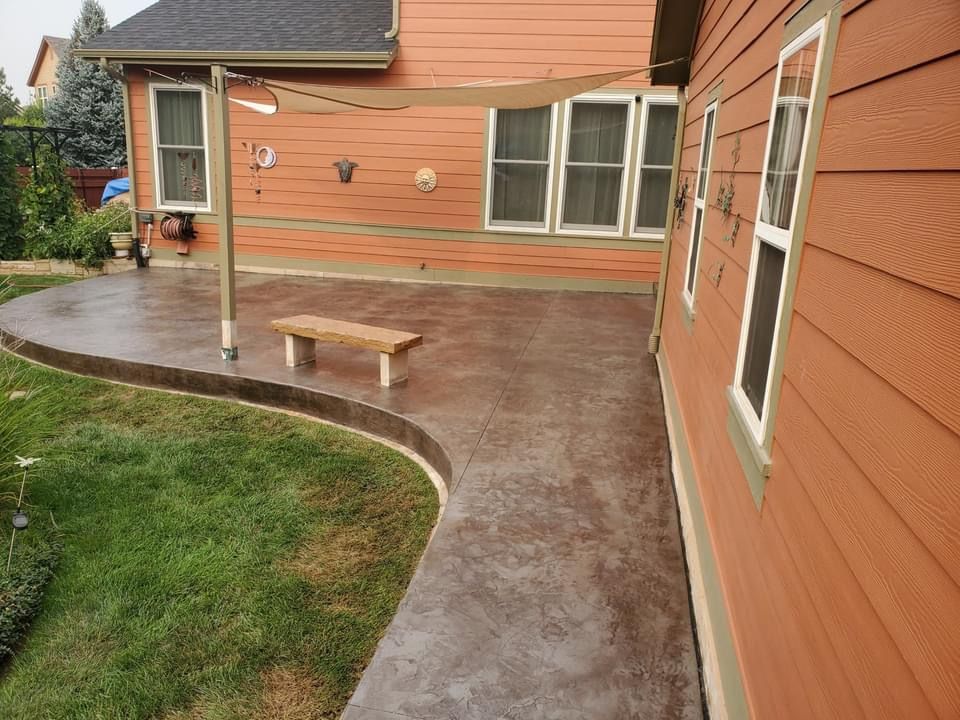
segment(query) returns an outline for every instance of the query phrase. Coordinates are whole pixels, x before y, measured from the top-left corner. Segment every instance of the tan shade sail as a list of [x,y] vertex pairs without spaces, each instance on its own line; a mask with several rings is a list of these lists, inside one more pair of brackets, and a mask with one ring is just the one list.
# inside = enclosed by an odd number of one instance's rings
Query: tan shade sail
[[238,100],[236,102],[256,111],[270,113],[280,111],[308,113],[338,113],[362,109],[397,110],[415,106],[450,107],[458,106],[520,109],[544,106],[601,87],[649,68],[632,68],[608,73],[551,79],[513,82],[491,82],[457,86],[424,88],[346,87],[307,84],[265,79],[262,84],[276,99],[276,109],[264,104]]

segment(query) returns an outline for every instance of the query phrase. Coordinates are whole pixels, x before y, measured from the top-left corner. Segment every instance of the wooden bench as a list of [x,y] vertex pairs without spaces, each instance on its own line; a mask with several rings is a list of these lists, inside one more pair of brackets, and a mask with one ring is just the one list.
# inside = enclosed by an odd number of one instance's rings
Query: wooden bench
[[308,315],[299,315],[272,321],[272,330],[285,334],[286,364],[289,368],[316,361],[316,341],[333,342],[380,351],[380,384],[389,387],[408,379],[408,350],[422,344],[422,336],[406,332]]

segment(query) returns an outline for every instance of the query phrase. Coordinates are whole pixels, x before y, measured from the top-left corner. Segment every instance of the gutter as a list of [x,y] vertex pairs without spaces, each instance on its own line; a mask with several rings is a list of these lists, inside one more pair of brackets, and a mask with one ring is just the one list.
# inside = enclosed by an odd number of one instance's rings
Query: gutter
[[162,63],[176,65],[199,65],[222,64],[250,67],[262,66],[277,67],[387,69],[396,57],[396,47],[387,51],[369,52],[311,52],[289,51],[251,51],[247,52],[219,51],[122,50],[110,49],[81,48],[74,51],[76,57],[92,61],[105,60],[130,64]]
[[387,39],[393,39],[397,37],[399,31],[400,15],[400,0],[393,0],[392,23],[391,29],[383,35]]
[[[668,230],[665,234],[663,247],[661,253],[661,263],[657,294],[655,314],[651,334],[648,341],[648,352],[656,355],[659,349],[662,325],[664,301],[672,247],[672,240],[676,210],[673,202],[669,202],[666,226]],[[687,101],[686,87],[682,86],[678,88],[678,114],[670,183],[669,187],[676,189],[678,185],[679,173],[679,166],[683,144],[683,139]]]

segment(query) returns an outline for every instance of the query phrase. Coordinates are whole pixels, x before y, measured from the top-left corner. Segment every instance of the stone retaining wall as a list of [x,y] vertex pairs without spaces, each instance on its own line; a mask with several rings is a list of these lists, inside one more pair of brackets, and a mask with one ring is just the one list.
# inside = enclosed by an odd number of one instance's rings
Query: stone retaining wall
[[65,275],[87,277],[118,273],[136,269],[136,261],[132,258],[107,259],[102,268],[92,268],[83,266],[71,260],[30,260],[0,261],[0,277],[7,274],[36,275]]

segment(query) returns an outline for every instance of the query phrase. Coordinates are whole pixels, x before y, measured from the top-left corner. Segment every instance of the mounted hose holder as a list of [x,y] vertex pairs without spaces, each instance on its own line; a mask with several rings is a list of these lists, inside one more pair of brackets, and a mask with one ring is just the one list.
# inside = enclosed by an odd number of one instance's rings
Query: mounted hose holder
[[189,255],[189,241],[196,238],[196,232],[193,225],[194,214],[178,212],[165,215],[160,222],[161,238],[177,242],[176,252],[181,255]]

